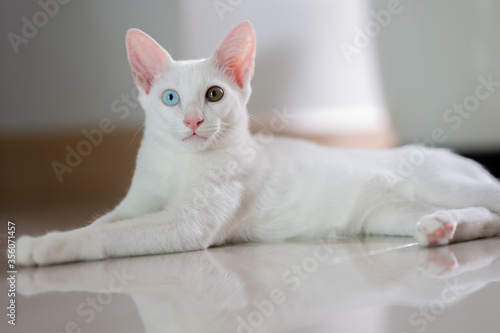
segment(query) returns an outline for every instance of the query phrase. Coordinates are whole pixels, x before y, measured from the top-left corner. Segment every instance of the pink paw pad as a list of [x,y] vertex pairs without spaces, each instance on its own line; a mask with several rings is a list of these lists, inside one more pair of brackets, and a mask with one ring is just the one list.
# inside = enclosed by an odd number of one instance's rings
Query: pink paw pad
[[456,223],[451,222],[444,218],[432,215],[425,217],[418,223],[416,228],[415,237],[421,246],[430,246],[445,245],[450,243],[453,237],[456,227]]

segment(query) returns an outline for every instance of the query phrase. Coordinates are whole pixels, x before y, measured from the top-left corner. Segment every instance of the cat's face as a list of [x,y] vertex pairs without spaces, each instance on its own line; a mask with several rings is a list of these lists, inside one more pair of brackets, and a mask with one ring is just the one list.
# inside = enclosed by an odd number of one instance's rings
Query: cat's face
[[248,132],[248,117],[246,111],[246,104],[250,95],[250,81],[253,74],[255,47],[255,36],[253,28],[249,23],[245,22],[237,26],[207,60],[181,61],[174,61],[167,52],[150,37],[138,30],[130,30],[127,35],[127,50],[135,81],[140,91],[139,99],[146,113],[146,128],[164,143],[181,151],[201,151],[226,147],[237,142],[240,137]]

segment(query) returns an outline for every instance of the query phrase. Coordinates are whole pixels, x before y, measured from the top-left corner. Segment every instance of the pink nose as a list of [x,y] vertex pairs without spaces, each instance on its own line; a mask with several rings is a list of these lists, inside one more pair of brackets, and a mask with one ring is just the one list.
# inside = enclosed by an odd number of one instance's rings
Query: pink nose
[[186,126],[190,128],[194,131],[195,131],[200,124],[204,121],[204,119],[200,117],[201,118],[189,119],[185,119],[184,122]]

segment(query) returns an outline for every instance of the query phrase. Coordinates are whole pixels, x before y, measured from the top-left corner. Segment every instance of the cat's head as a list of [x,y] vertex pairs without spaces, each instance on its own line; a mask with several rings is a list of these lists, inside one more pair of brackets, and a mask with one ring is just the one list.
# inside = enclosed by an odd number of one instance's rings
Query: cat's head
[[126,37],[127,52],[135,83],[139,90],[139,100],[146,113],[146,132],[172,147],[184,151],[201,151],[221,148],[239,141],[241,137],[248,134],[248,116],[246,110],[246,105],[251,94],[250,81],[253,75],[255,52],[255,32],[250,22],[243,22],[234,28],[208,59],[201,60],[179,61],[173,60],[167,51],[149,36],[138,29],[129,30]]

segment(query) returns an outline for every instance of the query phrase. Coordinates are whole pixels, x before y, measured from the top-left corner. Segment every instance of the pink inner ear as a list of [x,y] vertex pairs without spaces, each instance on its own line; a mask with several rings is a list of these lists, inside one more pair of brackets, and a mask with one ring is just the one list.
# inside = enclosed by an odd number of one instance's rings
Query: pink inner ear
[[216,63],[220,67],[225,70],[226,74],[236,82],[241,89],[248,80],[253,76],[254,69],[255,47],[255,32],[252,25],[247,22],[241,23],[232,30],[215,52]]
[[169,61],[171,61],[169,54],[157,43],[149,36],[143,32],[137,29],[132,29],[128,31],[126,38],[126,44],[129,62],[131,66],[136,85],[142,89],[147,94],[148,94],[156,80],[160,78]]

